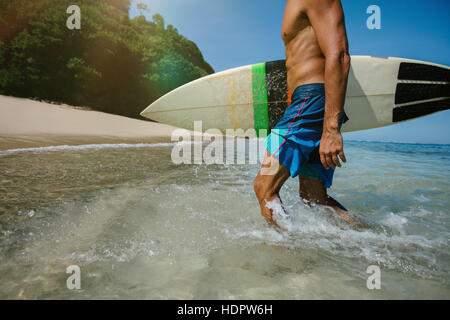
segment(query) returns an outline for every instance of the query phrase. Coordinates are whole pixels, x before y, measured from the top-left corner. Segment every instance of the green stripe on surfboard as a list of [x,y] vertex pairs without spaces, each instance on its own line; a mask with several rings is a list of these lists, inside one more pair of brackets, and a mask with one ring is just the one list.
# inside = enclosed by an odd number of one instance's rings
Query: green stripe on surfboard
[[252,89],[253,97],[254,119],[254,128],[258,137],[259,137],[259,129],[268,129],[269,122],[268,111],[268,100],[266,82],[266,68],[265,63],[261,63],[257,64],[252,64]]

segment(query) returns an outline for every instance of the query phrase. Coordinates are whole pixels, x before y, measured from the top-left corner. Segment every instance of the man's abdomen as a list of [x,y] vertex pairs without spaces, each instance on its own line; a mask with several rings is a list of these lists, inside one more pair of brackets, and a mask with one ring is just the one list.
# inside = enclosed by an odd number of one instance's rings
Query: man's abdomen
[[286,64],[288,88],[290,92],[293,92],[298,86],[313,83],[324,83],[325,59],[320,49],[314,32],[312,28],[308,27],[298,33],[298,35],[286,45]]

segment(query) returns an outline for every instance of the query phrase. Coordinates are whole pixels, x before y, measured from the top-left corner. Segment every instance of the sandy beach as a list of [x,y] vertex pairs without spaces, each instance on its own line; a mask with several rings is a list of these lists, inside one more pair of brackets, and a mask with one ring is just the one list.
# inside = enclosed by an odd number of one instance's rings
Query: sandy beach
[[129,118],[96,111],[86,110],[66,105],[58,105],[21,98],[9,97],[0,95],[0,150],[23,148],[65,145],[100,144],[105,143],[147,143],[170,142],[172,133],[175,127],[157,123]]

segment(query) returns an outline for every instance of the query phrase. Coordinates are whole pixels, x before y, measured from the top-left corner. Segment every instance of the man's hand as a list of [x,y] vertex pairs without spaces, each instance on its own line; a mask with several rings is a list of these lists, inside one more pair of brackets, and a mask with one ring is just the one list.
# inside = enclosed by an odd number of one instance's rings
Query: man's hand
[[343,139],[339,129],[326,129],[323,131],[322,138],[320,144],[319,152],[321,161],[325,169],[334,168],[337,166],[341,168],[341,164],[338,157],[339,156],[342,161],[346,163],[346,158],[343,149]]

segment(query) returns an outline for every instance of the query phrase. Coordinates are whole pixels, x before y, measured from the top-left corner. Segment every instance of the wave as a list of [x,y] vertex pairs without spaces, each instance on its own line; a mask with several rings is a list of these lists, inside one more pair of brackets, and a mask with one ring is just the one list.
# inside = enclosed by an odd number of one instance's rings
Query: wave
[[51,146],[43,147],[25,148],[11,149],[0,151],[0,156],[4,155],[8,155],[16,153],[27,152],[38,152],[61,151],[88,150],[92,149],[97,150],[111,148],[140,148],[163,147],[170,147],[181,144],[192,144],[197,142],[181,141],[183,142],[161,143],[145,143],[129,144],[125,143],[113,144],[92,144],[71,146],[67,145]]

